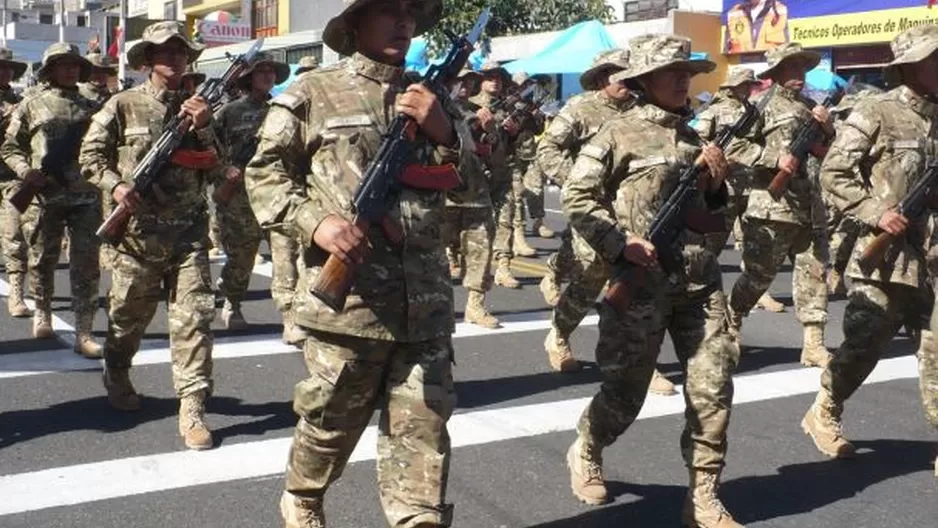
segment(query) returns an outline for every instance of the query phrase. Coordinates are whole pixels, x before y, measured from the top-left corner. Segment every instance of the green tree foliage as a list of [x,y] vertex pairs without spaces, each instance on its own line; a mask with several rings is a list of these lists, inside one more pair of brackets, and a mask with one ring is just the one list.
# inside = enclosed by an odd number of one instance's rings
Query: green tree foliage
[[444,14],[440,24],[427,34],[431,54],[445,48],[449,42],[444,31],[448,30],[458,35],[466,33],[472,26],[481,11],[487,6],[492,8],[492,16],[485,31],[485,39],[499,36],[561,30],[580,22],[595,19],[605,22],[611,22],[613,9],[602,0],[449,0],[444,3]]

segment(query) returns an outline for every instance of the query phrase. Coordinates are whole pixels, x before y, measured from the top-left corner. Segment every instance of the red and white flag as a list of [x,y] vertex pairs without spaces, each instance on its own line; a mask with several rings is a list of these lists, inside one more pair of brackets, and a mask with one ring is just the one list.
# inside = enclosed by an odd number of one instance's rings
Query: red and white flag
[[108,48],[107,55],[116,58],[120,58],[120,49],[119,45],[120,41],[120,37],[122,30],[120,27],[115,27],[113,33],[113,38]]

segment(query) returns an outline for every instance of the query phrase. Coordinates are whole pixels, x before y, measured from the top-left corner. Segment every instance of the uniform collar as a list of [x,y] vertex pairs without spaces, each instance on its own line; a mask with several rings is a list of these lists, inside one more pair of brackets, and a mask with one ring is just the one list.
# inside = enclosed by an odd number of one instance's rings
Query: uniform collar
[[348,68],[352,73],[363,76],[377,82],[391,84],[395,83],[399,81],[404,71],[402,67],[389,65],[372,60],[359,53],[355,53],[350,59],[348,63]]
[[686,117],[680,114],[667,111],[650,103],[645,103],[638,106],[639,116],[645,120],[667,128],[675,128],[686,121]]
[[776,95],[783,98],[794,101],[803,102],[803,97],[801,91],[797,91],[786,87],[782,85],[777,85]]
[[936,117],[938,114],[938,105],[929,101],[916,93],[908,87],[904,85],[896,89],[898,99],[918,114],[925,117]]
[[631,107],[635,101],[635,97],[632,96],[624,100],[618,100],[611,97],[602,90],[595,91],[597,100],[606,105],[618,110],[625,110]]
[[154,83],[149,78],[147,81],[140,85],[140,90],[145,93],[153,97],[164,104],[176,101],[182,92],[179,90],[167,90],[156,87]]

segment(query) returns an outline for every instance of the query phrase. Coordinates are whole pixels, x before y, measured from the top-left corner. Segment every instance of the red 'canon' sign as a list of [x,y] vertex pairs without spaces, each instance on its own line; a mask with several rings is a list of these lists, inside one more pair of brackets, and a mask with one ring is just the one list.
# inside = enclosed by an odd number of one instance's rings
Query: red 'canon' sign
[[250,23],[243,23],[239,22],[231,23],[224,23],[203,20],[198,22],[198,31],[202,38],[206,46],[210,47],[230,44],[247,41],[252,39],[252,33]]

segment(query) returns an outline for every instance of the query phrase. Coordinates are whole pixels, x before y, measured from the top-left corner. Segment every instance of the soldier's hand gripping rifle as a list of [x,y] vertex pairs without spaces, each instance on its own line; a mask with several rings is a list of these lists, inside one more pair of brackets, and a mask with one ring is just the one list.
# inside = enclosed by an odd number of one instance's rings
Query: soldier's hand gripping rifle
[[[922,176],[915,184],[909,192],[899,203],[896,212],[911,220],[923,214],[933,197],[933,193],[938,189],[938,160],[930,162]],[[863,269],[871,269],[882,263],[888,250],[898,237],[882,230],[870,243],[859,258],[858,262]]]
[[[725,230],[725,220],[722,214],[713,214],[708,211],[695,210],[692,205],[699,192],[698,187],[699,177],[706,167],[702,153],[692,165],[682,171],[678,184],[654,216],[645,239],[652,243],[655,248],[659,264],[666,273],[678,272],[683,266],[683,256],[674,246],[678,238],[685,228],[704,233]],[[604,301],[621,314],[628,309],[634,296],[633,289],[643,281],[647,269],[625,260],[623,267],[610,283]],[[744,137],[757,119],[774,92],[774,88],[755,105],[747,100],[743,102],[745,110],[735,123],[722,129],[717,135],[714,144],[725,151],[734,137]]]
[[[40,161],[39,169],[45,177],[52,179],[63,186],[67,186],[63,173],[65,169],[77,159],[80,146],[84,135],[90,122],[81,122],[67,126],[61,136],[49,142],[47,146],[47,151]],[[14,194],[8,200],[20,213],[24,213],[32,201],[42,189],[28,181],[23,181]]]
[[241,171],[241,177],[233,180],[227,179],[219,184],[212,195],[216,202],[224,204],[229,202],[243,180],[243,169],[250,161],[253,157],[257,149],[259,142],[259,137],[255,134],[243,145],[241,149],[234,154],[231,160],[231,165]]
[[[135,168],[132,174],[132,191],[139,192],[144,199],[151,191],[156,180],[193,125],[192,118],[181,111],[166,124],[161,135],[153,144],[148,152]],[[224,95],[226,89],[238,79],[243,71],[249,67],[260,50],[263,43],[263,38],[256,40],[246,53],[231,59],[231,63],[221,78],[212,78],[201,84],[195,95],[204,98],[209,107],[213,108]],[[133,214],[127,207],[120,203],[105,220],[96,233],[103,241],[116,245],[123,239],[127,225]]]
[[[824,132],[821,124],[812,116],[799,127],[790,146],[789,151],[797,161],[799,167],[804,164],[811,151],[824,137]],[[793,173],[781,167],[768,186],[768,192],[775,201],[779,201],[786,192]],[[838,90],[826,97],[821,106],[827,109],[835,107],[845,92],[844,90]]]
[[[451,165],[429,167],[421,165],[410,165],[412,158],[411,144],[414,140],[418,131],[418,125],[413,119],[403,114],[398,114],[391,123],[374,158],[368,166],[353,197],[354,215],[353,222],[360,230],[367,232],[368,225],[380,223],[388,240],[395,244],[400,242],[402,237],[400,230],[387,219],[387,215],[402,186],[421,189],[450,190],[460,183],[455,167]],[[463,37],[447,32],[452,44],[443,62],[430,68],[420,82],[442,99],[449,91],[448,85],[455,79],[466,63],[489,19],[490,11],[487,7],[480,15],[471,31]],[[355,265],[346,263],[334,255],[329,255],[320,273],[310,287],[310,292],[334,311],[341,313],[354,279]]]

